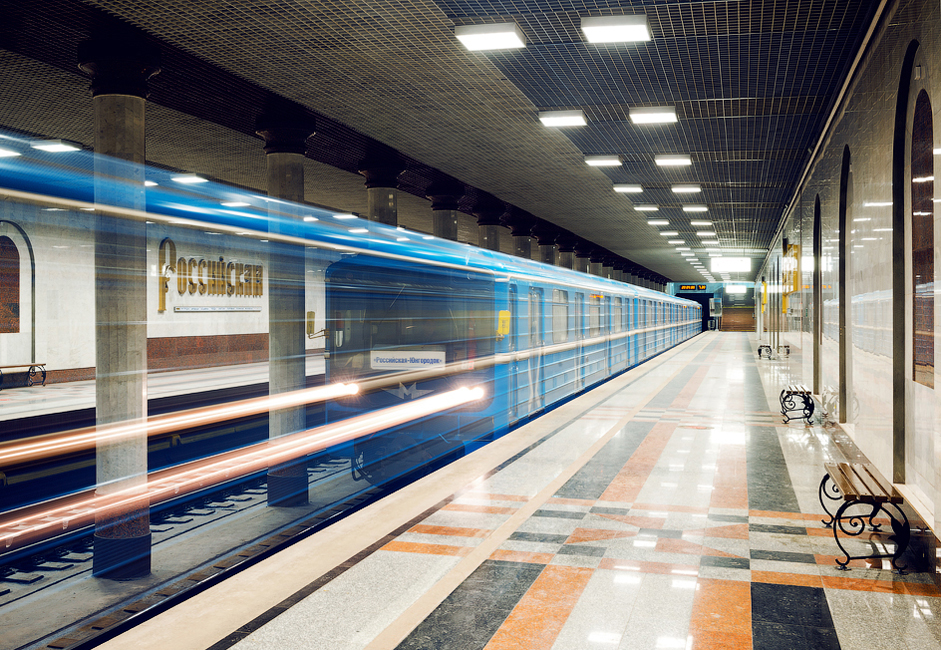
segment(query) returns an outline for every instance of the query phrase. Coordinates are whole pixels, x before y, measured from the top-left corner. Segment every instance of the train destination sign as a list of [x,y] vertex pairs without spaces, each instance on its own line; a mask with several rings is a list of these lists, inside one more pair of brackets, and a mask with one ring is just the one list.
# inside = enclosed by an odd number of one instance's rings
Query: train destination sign
[[370,367],[375,370],[402,370],[444,367],[446,360],[446,353],[442,351],[415,350],[381,351],[371,350],[370,355]]
[[680,285],[679,290],[682,291],[704,291],[707,289],[707,285],[703,284],[698,285]]

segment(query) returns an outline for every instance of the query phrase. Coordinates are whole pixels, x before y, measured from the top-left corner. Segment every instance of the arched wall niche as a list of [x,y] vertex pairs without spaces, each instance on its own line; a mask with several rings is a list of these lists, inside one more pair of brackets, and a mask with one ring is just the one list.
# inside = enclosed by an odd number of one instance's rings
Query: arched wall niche
[[20,277],[21,273],[20,264],[20,255],[16,245],[10,237],[0,235],[0,334],[19,333],[20,329]]

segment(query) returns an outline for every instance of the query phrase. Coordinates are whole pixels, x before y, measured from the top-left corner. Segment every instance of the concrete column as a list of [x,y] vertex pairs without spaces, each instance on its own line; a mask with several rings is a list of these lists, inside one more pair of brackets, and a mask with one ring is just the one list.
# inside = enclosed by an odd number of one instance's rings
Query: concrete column
[[432,183],[426,190],[426,196],[431,202],[433,229],[434,236],[445,240],[457,241],[458,235],[458,204],[465,191],[463,184],[451,179],[442,179]]
[[538,243],[539,255],[538,261],[546,264],[557,265],[556,240],[559,235],[559,230],[551,224],[540,220],[535,225],[532,232]]
[[501,217],[505,210],[505,205],[490,195],[483,195],[476,203],[473,214],[477,217],[479,238],[478,243],[479,247],[487,250],[500,251],[500,238],[504,227],[501,221]]
[[532,259],[531,231],[535,223],[535,219],[532,215],[515,212],[507,213],[505,222],[509,228],[514,241],[514,254],[519,257],[526,259]]
[[596,248],[591,254],[589,266],[589,272],[593,275],[603,277],[603,266],[604,252]]
[[590,258],[592,247],[586,242],[578,242],[575,247],[575,270],[586,274],[590,273]]
[[[274,241],[269,244],[268,267],[269,347],[269,396],[306,389],[305,312],[305,248],[296,245]],[[268,196],[299,204],[304,201],[305,191],[304,166],[307,138],[314,133],[315,123],[298,108],[289,112],[273,109],[258,117],[255,132],[264,139],[267,167]],[[272,506],[289,506],[302,505],[308,503],[308,481],[305,458],[298,461],[270,467],[267,474],[268,504]],[[305,407],[295,407],[269,411],[269,441],[306,429]],[[269,218],[269,232],[285,235],[300,235],[303,216],[301,208],[281,203],[277,208],[278,215]]]
[[397,218],[397,177],[404,169],[404,165],[394,152],[384,150],[375,152],[359,163],[359,173],[365,177],[368,196],[367,215],[368,220],[377,222],[394,227],[398,225]]
[[557,239],[558,251],[558,266],[569,269],[575,269],[575,246],[577,242],[576,238],[569,234],[563,234]]
[[[151,566],[151,542],[147,480],[147,438],[145,425],[147,414],[147,235],[145,222],[127,220],[98,214],[95,218],[96,429],[103,434],[118,425],[140,424],[139,431],[118,441],[96,442],[96,496],[139,494],[137,498],[122,497],[122,507],[102,510],[96,514],[94,538],[93,576],[123,580],[149,575]],[[79,68],[92,76],[95,162],[95,203],[144,210],[145,112],[148,79],[160,71],[160,50],[141,39],[111,35],[105,38],[81,42],[78,51]]]
[[614,274],[613,261],[609,258],[605,258],[602,262],[602,277],[609,279],[614,279]]

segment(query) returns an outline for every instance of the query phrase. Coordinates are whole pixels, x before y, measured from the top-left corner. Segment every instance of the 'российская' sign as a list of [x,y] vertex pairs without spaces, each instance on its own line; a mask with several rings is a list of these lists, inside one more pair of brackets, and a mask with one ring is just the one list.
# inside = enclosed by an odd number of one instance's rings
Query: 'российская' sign
[[[190,295],[200,295],[210,297],[256,298],[263,296],[264,270],[261,264],[227,261],[221,255],[216,259],[177,257],[177,248],[169,237],[162,240],[159,247],[158,302],[158,312],[166,312],[167,295],[171,290],[171,276],[176,275],[176,290],[179,296]],[[261,307],[253,306],[235,306],[227,304],[202,307],[189,306],[183,307],[176,307],[174,311],[258,311]]]

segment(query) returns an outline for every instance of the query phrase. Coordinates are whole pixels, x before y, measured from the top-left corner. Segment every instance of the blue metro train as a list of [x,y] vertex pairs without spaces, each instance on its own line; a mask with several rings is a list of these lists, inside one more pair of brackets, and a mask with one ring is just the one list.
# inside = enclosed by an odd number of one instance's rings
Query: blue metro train
[[[482,386],[484,399],[347,443],[330,454],[349,457],[354,478],[374,485],[463,454],[505,433],[509,428],[698,334],[702,330],[699,304],[643,288],[482,249],[287,202],[161,170],[128,166],[130,185],[116,176],[95,179],[92,153],[50,154],[35,150],[26,139],[11,135],[1,141],[9,157],[0,158],[0,199],[12,204],[7,213],[16,220],[17,204],[50,205],[71,212],[68,223],[80,233],[94,232],[96,211],[148,222],[148,248],[155,250],[163,237],[191,246],[227,247],[226,259],[267,257],[269,241],[278,240],[299,250],[315,248],[324,252],[323,283],[305,286],[323,300],[327,383],[355,381],[364,388],[359,394],[327,403],[324,418],[329,423],[459,386]],[[129,185],[145,193],[139,211],[110,206],[107,196],[127,197]],[[26,234],[42,229],[44,211],[25,211],[20,229]],[[183,311],[162,329],[183,340],[189,333]],[[236,311],[220,328],[221,334],[242,333]],[[51,254],[37,251],[39,263]],[[174,290],[163,281],[161,294]],[[57,368],[58,359],[45,359]]]

